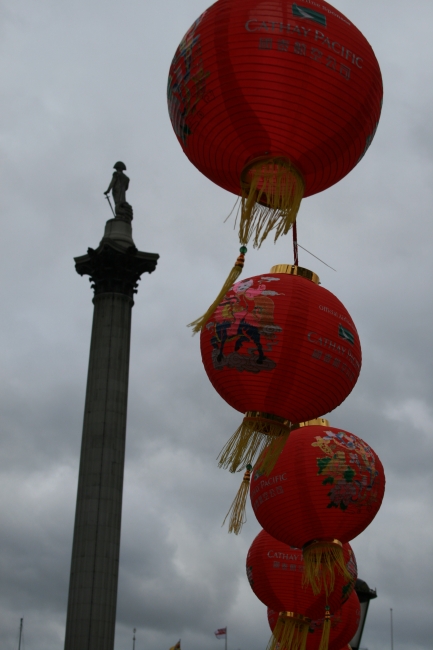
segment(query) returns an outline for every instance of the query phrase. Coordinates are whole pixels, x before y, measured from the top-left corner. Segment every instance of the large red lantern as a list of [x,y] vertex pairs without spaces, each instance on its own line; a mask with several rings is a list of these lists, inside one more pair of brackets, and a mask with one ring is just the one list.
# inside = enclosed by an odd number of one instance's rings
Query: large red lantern
[[345,544],[343,550],[348,572],[350,576],[348,580],[340,574],[336,579],[336,589],[330,594],[314,594],[310,585],[305,585],[303,579],[304,563],[301,551],[276,540],[265,531],[261,531],[252,543],[247,556],[247,574],[250,585],[255,594],[265,605],[281,613],[280,622],[274,635],[281,647],[291,650],[291,643],[295,643],[294,634],[298,643],[305,644],[309,627],[312,621],[325,618],[324,631],[329,638],[331,616],[339,611],[342,605],[352,593],[357,576],[357,570],[355,557],[349,544]]
[[[328,650],[340,650],[349,643],[354,636],[357,630],[359,625],[361,609],[359,600],[355,591],[353,591],[346,602],[342,606],[339,611],[334,614],[330,617],[330,632]],[[309,626],[306,645],[306,650],[318,650],[321,640],[325,618],[323,618],[311,622]],[[267,612],[269,625],[273,633],[278,622],[279,616],[279,612],[268,608]]]
[[323,588],[332,590],[336,567],[344,572],[345,568],[342,545],[359,535],[371,522],[379,510],[384,495],[385,479],[382,464],[372,448],[360,438],[349,432],[329,426],[310,425],[292,431],[279,458],[268,477],[259,470],[252,472],[250,493],[253,510],[260,524],[269,534],[283,542],[303,549],[307,577],[317,593]]
[[361,348],[356,328],[346,308],[331,292],[319,286],[317,276],[307,270],[288,265],[274,266],[270,273],[246,279],[234,285],[217,308],[201,334],[201,349],[204,366],[212,385],[227,403],[245,415],[242,424],[223,450],[219,465],[234,471],[240,466],[252,463],[257,454],[273,439],[272,451],[266,456],[267,470],[271,467],[294,424],[319,417],[337,407],[353,389],[361,369]]
[[301,198],[324,190],[339,181],[359,162],[371,143],[380,117],[383,91],[380,69],[372,48],[358,29],[339,11],[323,0],[318,4],[306,0],[299,3],[276,0],[218,0],[197,19],[182,39],[171,64],[168,82],[168,103],[171,122],[183,150],[193,164],[212,181],[227,190],[243,197],[240,226],[240,242],[245,245],[251,236],[258,247],[270,230],[275,229],[276,236],[287,232],[295,218]]

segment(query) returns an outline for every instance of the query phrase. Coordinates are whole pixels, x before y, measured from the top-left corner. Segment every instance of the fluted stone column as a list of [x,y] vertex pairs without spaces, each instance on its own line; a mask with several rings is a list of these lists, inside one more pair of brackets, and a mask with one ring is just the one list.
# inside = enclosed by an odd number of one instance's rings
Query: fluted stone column
[[156,267],[158,255],[137,251],[132,238],[131,223],[127,220],[116,218],[107,221],[104,237],[96,250],[88,249],[88,254],[75,259],[77,272],[81,275],[89,275],[94,291],[94,308],[82,440],[71,567],[65,646],[65,650],[113,650],[116,613],[121,521],[130,348],[131,314],[136,287],[142,273],[151,273]]

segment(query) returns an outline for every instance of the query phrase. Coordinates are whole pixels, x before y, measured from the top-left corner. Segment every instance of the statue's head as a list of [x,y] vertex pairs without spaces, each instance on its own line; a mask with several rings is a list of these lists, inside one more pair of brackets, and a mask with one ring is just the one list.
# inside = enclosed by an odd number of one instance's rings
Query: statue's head
[[114,166],[112,167],[118,171],[124,171],[127,169],[125,164],[123,162],[119,161],[117,162],[116,162]]

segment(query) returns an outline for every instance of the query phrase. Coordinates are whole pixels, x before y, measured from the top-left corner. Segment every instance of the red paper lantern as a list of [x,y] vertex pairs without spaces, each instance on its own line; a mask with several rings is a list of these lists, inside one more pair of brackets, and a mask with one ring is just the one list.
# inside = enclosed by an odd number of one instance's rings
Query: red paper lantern
[[303,584],[304,562],[302,551],[277,540],[263,529],[255,538],[248,552],[246,564],[249,583],[255,594],[265,605],[277,611],[293,611],[312,620],[323,618],[325,607],[329,606],[332,614],[337,612],[352,593],[357,576],[357,569],[356,560],[350,544],[344,544],[343,548],[344,556],[350,580],[346,580],[344,576],[338,576],[335,591],[328,596],[323,592],[318,595],[314,594],[310,585]]
[[[349,643],[354,636],[357,630],[359,625],[361,609],[359,600],[355,591],[353,591],[340,610],[331,616],[331,627],[328,650],[340,650]],[[309,627],[306,646],[306,650],[318,650],[320,644],[323,627],[325,619],[323,618],[310,622]],[[267,612],[269,625],[273,632],[279,619],[279,612],[268,608]]]
[[317,595],[313,593],[311,586],[303,583],[304,563],[301,551],[276,540],[265,531],[261,531],[252,543],[247,556],[247,574],[250,585],[256,596],[267,606],[281,613],[281,624],[275,631],[275,638],[282,647],[290,650],[290,645],[286,645],[287,640],[292,638],[293,628],[297,629],[300,636],[299,641],[306,638],[309,626],[312,621],[326,617],[326,622],[330,624],[330,617],[337,612],[352,593],[357,576],[357,570],[355,557],[349,544],[345,544],[343,548],[344,556],[350,578],[348,581],[342,576],[336,577],[336,586],[333,592],[327,595],[323,592]]
[[384,495],[385,479],[382,464],[372,448],[360,438],[351,433],[334,427],[311,425],[292,431],[271,473],[266,477],[259,470],[252,473],[250,488],[251,501],[255,515],[263,528],[274,537],[285,543],[304,549],[307,573],[318,589],[322,586],[321,580],[333,580],[334,568],[328,576],[323,566],[330,561],[333,566],[341,553],[341,544],[350,541],[361,533],[371,522],[378,512]]
[[[201,333],[201,350],[204,367],[213,386],[228,404],[246,415],[243,423],[229,443],[219,465],[235,470],[240,465],[250,463],[267,439],[272,437],[284,444],[284,437],[291,429],[292,423],[303,422],[316,418],[336,408],[352,390],[358,378],[361,366],[361,348],[356,328],[347,310],[333,294],[317,284],[319,278],[309,271],[288,265],[274,266],[270,273],[250,278],[237,283],[226,295]],[[291,273],[305,274],[305,278]]]
[[354,539],[369,525],[378,512],[384,495],[385,479],[382,463],[372,448],[360,438],[353,434],[335,427],[311,425],[292,431],[280,456],[269,476],[260,475],[260,471],[253,473],[250,486],[251,501],[255,515],[262,527],[274,537],[284,542],[301,548],[315,540],[338,538],[343,543]]
[[[171,64],[168,82],[168,104],[172,125],[184,152],[192,163],[209,179],[226,190],[244,196],[243,212],[247,213],[254,201],[272,207],[284,215],[285,222],[268,223],[269,229],[277,228],[277,235],[288,230],[295,217],[302,195],[308,196],[324,190],[339,181],[359,162],[371,143],[380,117],[383,91],[380,69],[372,48],[358,29],[339,11],[323,0],[319,4],[278,0],[218,0],[197,19],[182,39]],[[241,243],[247,243],[250,235],[249,226],[241,223]],[[255,241],[258,246],[268,232],[266,228],[256,235]]]

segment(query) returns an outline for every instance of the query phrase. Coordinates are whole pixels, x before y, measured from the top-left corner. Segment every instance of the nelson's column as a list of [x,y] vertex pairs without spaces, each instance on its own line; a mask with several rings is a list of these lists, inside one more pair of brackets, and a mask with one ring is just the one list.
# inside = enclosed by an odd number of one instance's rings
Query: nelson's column
[[76,270],[81,275],[89,275],[94,293],[94,309],[86,393],[72,554],[65,642],[65,650],[113,650],[116,613],[126,426],[131,326],[133,298],[140,276],[154,271],[159,255],[138,251],[132,238],[132,208],[125,200],[129,183],[124,162],[114,164],[115,171],[106,194],[111,190],[115,205],[115,217],[107,221],[103,238],[96,250],[89,248],[86,255],[75,258]]

